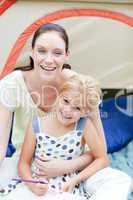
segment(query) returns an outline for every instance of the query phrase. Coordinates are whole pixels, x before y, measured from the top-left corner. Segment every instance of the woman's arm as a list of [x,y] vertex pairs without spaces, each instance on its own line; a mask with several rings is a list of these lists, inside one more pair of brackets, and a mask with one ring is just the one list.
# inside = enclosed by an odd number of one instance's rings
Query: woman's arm
[[5,157],[7,149],[7,147],[9,139],[11,126],[12,120],[12,112],[5,108],[4,106],[0,105],[0,164],[1,164]]
[[84,181],[94,174],[98,171],[108,166],[109,164],[109,163],[106,150],[105,141],[97,131],[97,130],[94,126],[94,125],[90,120],[89,122],[88,120],[87,125],[84,131],[84,140],[85,142],[88,146],[94,158],[94,161],[87,167],[78,174],[76,178],[76,182],[79,183],[82,181]]
[[46,156],[45,157],[41,157],[41,160],[37,159],[36,160],[36,164],[39,169],[39,173],[37,175],[41,177],[41,178],[46,177],[48,178],[57,176],[61,176],[65,174],[71,173],[76,171],[81,170],[88,166],[93,160],[93,157],[91,153],[89,152],[87,152],[85,153],[79,157],[71,160],[67,160],[57,159],[53,158],[53,159]]
[[84,135],[83,138],[85,142],[88,146],[94,158],[93,162],[87,167],[83,170],[77,175],[70,179],[70,181],[66,182],[61,189],[61,191],[66,192],[71,192],[75,186],[76,185],[80,183],[82,181],[84,181],[94,174],[98,171],[108,166],[108,162],[109,163],[106,151],[105,141],[104,140],[102,136],[97,133],[97,129],[96,129],[91,121],[88,121],[86,127],[84,131]]
[[99,108],[98,108],[94,110],[91,110],[90,115],[89,122],[91,120],[92,123],[97,132],[97,133],[103,142],[104,147],[107,152],[107,147],[105,139],[105,136],[102,123],[100,113]]

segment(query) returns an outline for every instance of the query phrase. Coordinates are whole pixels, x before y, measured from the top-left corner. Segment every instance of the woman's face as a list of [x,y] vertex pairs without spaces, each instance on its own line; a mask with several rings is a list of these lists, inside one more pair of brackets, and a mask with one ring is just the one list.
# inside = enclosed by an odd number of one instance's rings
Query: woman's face
[[49,80],[49,81],[54,80],[58,77],[62,69],[63,64],[67,61],[68,57],[68,55],[65,50],[65,43],[63,39],[61,37],[58,32],[52,31],[41,34],[39,37],[38,37],[35,43],[35,45],[32,51],[32,57],[34,61],[34,67],[37,74],[42,77]]

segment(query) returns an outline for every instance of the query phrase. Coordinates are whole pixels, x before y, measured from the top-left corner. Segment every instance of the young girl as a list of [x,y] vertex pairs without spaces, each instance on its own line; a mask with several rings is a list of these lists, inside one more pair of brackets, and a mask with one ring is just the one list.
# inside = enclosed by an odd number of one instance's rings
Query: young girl
[[[29,199],[56,199],[84,199],[90,198],[84,190],[84,186],[83,181],[84,181],[99,170],[107,166],[108,162],[106,152],[97,132],[93,126],[90,121],[89,130],[83,128],[87,122],[85,117],[89,116],[89,114],[95,114],[88,111],[94,110],[98,107],[100,99],[100,89],[96,81],[90,77],[87,77],[79,75],[75,75],[63,85],[60,95],[57,100],[55,108],[46,116],[41,118],[39,117],[34,118],[32,124],[30,124],[26,134],[20,158],[18,165],[18,169],[20,177],[24,180],[25,184],[21,183],[16,189],[8,195],[7,199],[13,200],[14,199],[22,199],[26,198]],[[66,160],[70,160],[75,158],[81,155],[84,151],[86,143],[94,159],[94,160],[90,166],[80,172],[75,172],[68,174],[64,174],[63,176],[55,177],[46,180],[45,178],[41,179],[34,172],[34,168],[37,168],[34,161],[35,158],[42,160],[45,155],[48,157],[65,159]],[[36,180],[38,182],[31,183],[31,182]],[[46,181],[45,185],[42,181]]]

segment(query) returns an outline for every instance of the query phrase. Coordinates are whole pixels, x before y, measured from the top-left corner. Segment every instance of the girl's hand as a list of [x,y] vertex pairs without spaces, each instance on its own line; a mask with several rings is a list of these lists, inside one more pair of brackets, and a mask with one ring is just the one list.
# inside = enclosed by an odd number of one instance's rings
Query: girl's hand
[[43,196],[48,190],[48,184],[36,183],[29,183],[27,184],[29,188],[32,192],[38,196]]
[[68,160],[67,161],[65,160],[60,159],[50,158],[46,156],[41,157],[40,159],[36,158],[35,161],[35,163],[36,167],[40,170],[38,171],[34,171],[34,173],[38,176],[36,177],[43,178],[49,178],[63,175],[64,174],[67,172],[68,174],[69,168],[69,164],[70,164]]
[[74,188],[78,183],[77,177],[76,176],[70,179],[70,180],[65,183],[64,184],[61,189],[60,191],[63,192],[70,192],[71,193],[72,192]]

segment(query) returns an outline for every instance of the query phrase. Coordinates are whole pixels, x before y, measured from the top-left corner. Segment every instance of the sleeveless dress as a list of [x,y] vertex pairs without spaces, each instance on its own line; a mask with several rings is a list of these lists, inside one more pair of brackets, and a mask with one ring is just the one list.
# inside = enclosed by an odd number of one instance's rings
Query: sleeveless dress
[[[60,158],[65,160],[69,160],[74,159],[80,156],[84,151],[84,147],[82,144],[82,136],[83,130],[85,123],[86,120],[83,118],[81,118],[75,126],[74,130],[71,131],[67,133],[62,136],[58,137],[54,137],[49,135],[48,134],[41,131],[40,121],[39,118],[35,118],[33,121],[33,128],[36,135],[36,139],[37,143],[35,153],[35,157],[39,157],[44,154],[45,155],[52,158]],[[58,191],[60,187],[72,177],[76,175],[79,172],[74,172],[76,173],[65,174],[62,176],[51,178],[50,177],[49,183],[49,187]],[[74,189],[73,193],[79,193],[79,188],[77,185]],[[34,172],[34,168],[35,166],[33,161],[33,163],[31,168]]]
[[[65,160],[69,160],[74,159],[80,156],[84,151],[84,147],[82,144],[82,135],[86,120],[85,118],[80,118],[80,120],[76,123],[75,128],[71,131],[67,133],[62,136],[58,137],[51,136],[46,133],[41,131],[40,121],[39,117],[37,117],[33,119],[33,129],[35,133],[36,139],[36,144],[35,153],[34,157],[39,157],[43,155],[43,154],[48,156],[52,158],[60,158]],[[72,192],[73,193],[59,193],[59,189],[63,186],[64,183],[68,181],[79,172],[75,172],[73,173],[65,174],[62,176],[54,177],[49,179],[49,184],[48,182],[49,189],[47,193],[43,196],[39,197],[32,193],[23,182],[17,185],[16,189],[9,193],[5,199],[8,200],[15,200],[16,198],[20,199],[22,194],[22,199],[27,198],[31,198],[32,200],[37,199],[47,199],[49,200],[54,199],[71,200],[69,199],[76,200],[85,200],[89,198],[84,190],[84,185],[82,182],[78,185],[76,185]],[[31,166],[31,170],[33,178],[37,178],[34,173],[35,167],[34,158]]]

